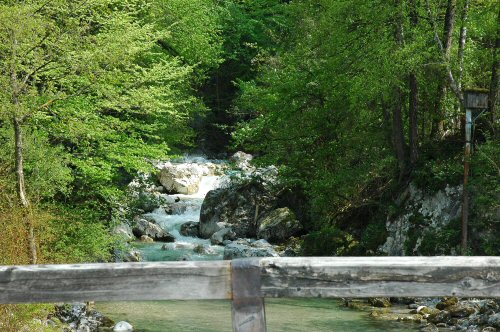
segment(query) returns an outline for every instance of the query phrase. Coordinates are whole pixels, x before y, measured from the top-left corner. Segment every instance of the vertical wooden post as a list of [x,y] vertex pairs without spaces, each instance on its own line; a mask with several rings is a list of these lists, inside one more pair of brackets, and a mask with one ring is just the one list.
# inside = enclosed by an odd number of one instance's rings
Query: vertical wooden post
[[468,225],[469,203],[468,192],[467,188],[468,184],[468,180],[470,169],[471,143],[472,121],[472,112],[470,109],[466,109],[465,137],[465,144],[464,167],[463,194],[462,211],[462,222],[461,227],[462,231],[461,244],[462,255],[465,255],[467,251]]
[[231,277],[232,287],[232,316],[233,332],[267,332],[264,304],[264,300],[261,293],[261,275],[259,261],[258,259],[236,259],[231,262],[232,279]]

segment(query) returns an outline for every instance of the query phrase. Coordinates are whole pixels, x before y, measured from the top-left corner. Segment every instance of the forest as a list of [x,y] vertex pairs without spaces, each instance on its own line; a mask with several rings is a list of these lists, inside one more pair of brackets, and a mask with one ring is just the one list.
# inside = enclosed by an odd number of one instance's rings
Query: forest
[[[406,212],[398,198],[413,185],[425,195],[462,185],[464,177],[465,111],[467,92],[487,94],[488,108],[474,115],[469,177],[466,194],[469,200],[468,247],[461,248],[460,218],[441,229],[427,231],[420,249],[406,254],[440,255],[445,254],[500,255],[500,150],[499,143],[500,3],[495,0],[37,0],[0,0],[0,229],[0,265],[115,261],[112,254],[124,244],[109,231],[126,217],[123,207],[134,203],[127,186],[140,173],[154,172],[153,162],[193,153],[223,160],[238,150],[253,154],[255,166],[276,165],[281,179],[300,209],[304,231],[300,239],[303,255],[376,255],[388,236],[386,220]],[[20,320],[43,308],[36,306],[17,308],[0,306],[0,317],[18,309]],[[424,218],[416,214],[410,221],[427,229]]]

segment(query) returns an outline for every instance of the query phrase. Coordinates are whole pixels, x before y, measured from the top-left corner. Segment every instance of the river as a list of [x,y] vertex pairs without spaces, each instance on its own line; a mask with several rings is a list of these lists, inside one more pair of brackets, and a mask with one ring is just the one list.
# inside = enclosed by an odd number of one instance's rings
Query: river
[[[123,320],[130,322],[134,327],[134,331],[151,332],[182,331],[210,332],[231,331],[231,306],[229,301],[149,301],[97,303],[96,308],[117,322]],[[269,331],[283,332],[306,331],[348,331],[352,332],[417,331],[416,325],[379,321],[370,318],[366,312],[349,309],[342,306],[339,300],[333,299],[266,299],[266,318]],[[202,203],[207,192],[218,185],[219,176],[204,176],[201,182],[199,191],[192,195],[171,195],[177,202],[173,205],[173,214],[167,214],[162,208],[147,214],[177,239],[174,243],[137,243],[133,245],[140,250],[144,261],[207,260],[223,259],[223,246],[212,246],[208,240],[180,235],[180,226],[187,221],[198,221]]]

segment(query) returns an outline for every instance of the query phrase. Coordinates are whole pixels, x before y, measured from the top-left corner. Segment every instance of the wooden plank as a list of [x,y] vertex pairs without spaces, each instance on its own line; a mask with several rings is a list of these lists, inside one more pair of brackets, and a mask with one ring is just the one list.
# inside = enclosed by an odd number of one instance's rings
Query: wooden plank
[[500,297],[500,257],[443,257],[357,257],[311,258],[264,258],[260,261],[262,280],[262,292],[265,297],[399,297],[405,296],[412,297],[427,297],[450,296],[487,298]]
[[261,286],[260,263],[260,259],[236,259],[232,261],[232,291],[233,295],[232,308],[232,318],[233,332],[267,332],[264,303],[264,300],[261,294]]
[[211,261],[201,262],[189,261],[185,262],[112,263],[107,264],[53,265],[13,266],[0,267],[0,303],[70,302],[75,301],[158,300],[171,299],[231,299],[231,277],[229,261]]

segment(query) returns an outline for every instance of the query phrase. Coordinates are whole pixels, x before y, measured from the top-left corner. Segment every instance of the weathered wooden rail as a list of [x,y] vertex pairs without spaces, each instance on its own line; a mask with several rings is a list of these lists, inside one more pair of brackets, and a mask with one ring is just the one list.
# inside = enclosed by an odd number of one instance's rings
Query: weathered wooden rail
[[441,257],[395,257],[269,258],[239,259],[230,261],[125,263],[62,265],[0,266],[0,303],[17,303],[95,301],[192,299],[232,299],[233,331],[266,331],[264,298],[269,297],[426,297],[450,296],[483,298],[500,297],[500,257]]

